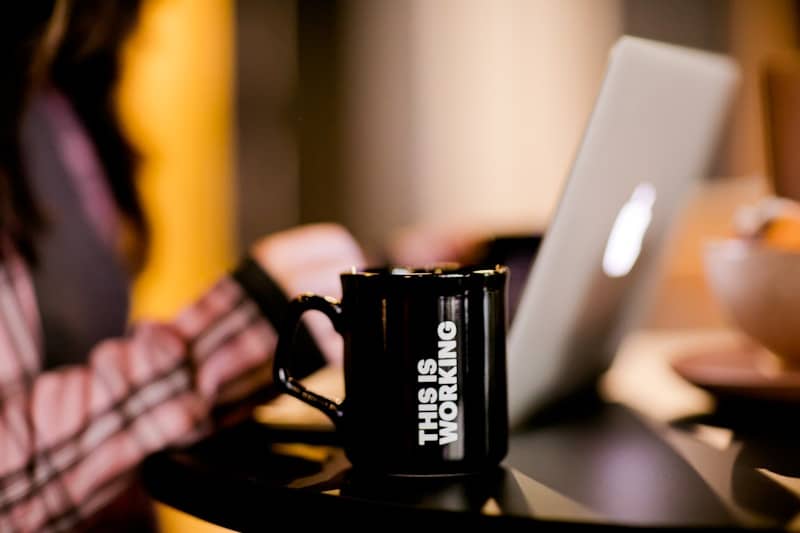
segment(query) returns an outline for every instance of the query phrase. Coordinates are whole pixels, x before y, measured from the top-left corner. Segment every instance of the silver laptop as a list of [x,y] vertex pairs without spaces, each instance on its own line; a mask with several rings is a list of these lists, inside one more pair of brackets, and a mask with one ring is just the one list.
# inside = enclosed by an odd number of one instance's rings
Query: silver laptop
[[509,408],[512,426],[518,425],[543,406],[592,381],[609,366],[623,336],[635,326],[657,273],[659,257],[668,230],[692,186],[707,173],[739,74],[735,63],[723,56],[626,36],[617,41],[611,52],[606,75],[559,205],[530,272],[511,328],[508,349]]

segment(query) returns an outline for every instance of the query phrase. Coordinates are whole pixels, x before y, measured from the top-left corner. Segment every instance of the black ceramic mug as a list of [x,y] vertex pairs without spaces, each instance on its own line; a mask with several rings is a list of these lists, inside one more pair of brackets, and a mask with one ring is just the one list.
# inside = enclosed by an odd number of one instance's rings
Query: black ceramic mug
[[[499,266],[488,269],[421,269],[391,268],[342,273],[343,301],[316,295],[303,295],[291,302],[286,324],[281,332],[274,364],[274,380],[283,390],[327,414],[342,436],[347,456],[356,468],[382,475],[447,475],[480,472],[497,465],[507,453],[508,429],[506,374],[506,268]],[[345,400],[339,404],[306,389],[290,375],[294,333],[304,312],[315,309],[326,314],[344,339]]]

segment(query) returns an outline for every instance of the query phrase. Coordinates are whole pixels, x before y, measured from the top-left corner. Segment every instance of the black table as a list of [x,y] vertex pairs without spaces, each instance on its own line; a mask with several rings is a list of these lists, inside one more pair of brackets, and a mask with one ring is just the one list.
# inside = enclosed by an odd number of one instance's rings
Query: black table
[[744,416],[742,406],[735,406],[736,417],[729,419],[730,406],[722,406],[716,414],[678,420],[668,424],[656,422],[624,406],[601,401],[590,395],[554,409],[512,435],[509,455],[499,469],[478,476],[437,480],[411,479],[376,479],[351,469],[332,432],[278,430],[253,422],[238,425],[191,447],[160,452],[144,462],[143,475],[146,488],[155,499],[210,522],[238,530],[267,529],[275,523],[324,524],[337,527],[367,520],[394,526],[429,526],[439,524],[449,529],[472,524],[515,530],[541,524],[562,529],[603,529],[622,526],[683,528],[796,527],[800,509],[800,431],[772,421],[793,416],[793,410],[778,415],[779,406],[753,409],[754,416]]

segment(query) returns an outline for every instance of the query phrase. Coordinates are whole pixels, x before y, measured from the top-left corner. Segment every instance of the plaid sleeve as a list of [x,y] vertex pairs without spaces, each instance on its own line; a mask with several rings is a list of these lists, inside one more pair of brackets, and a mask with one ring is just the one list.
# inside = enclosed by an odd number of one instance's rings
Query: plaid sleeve
[[277,337],[254,303],[231,278],[224,278],[170,324],[147,323],[136,326],[128,337],[105,341],[93,350],[86,365],[38,373],[39,343],[26,307],[31,294],[29,277],[13,273],[9,265],[0,265],[0,531],[69,530],[88,517],[128,486],[133,470],[146,455],[167,445],[194,440],[204,432],[210,409],[217,403],[250,393],[267,379],[266,363],[273,351]]

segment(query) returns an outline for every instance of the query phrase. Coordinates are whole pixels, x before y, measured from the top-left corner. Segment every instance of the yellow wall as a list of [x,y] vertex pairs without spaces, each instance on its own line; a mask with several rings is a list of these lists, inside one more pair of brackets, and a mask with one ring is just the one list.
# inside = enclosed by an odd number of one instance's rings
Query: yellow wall
[[152,229],[151,257],[134,288],[133,317],[168,317],[200,293],[232,264],[234,252],[233,222],[232,153],[233,7],[231,0],[148,0],[145,4],[140,25],[128,48],[120,98],[123,120],[132,139],[143,154],[140,182],[143,199]]

